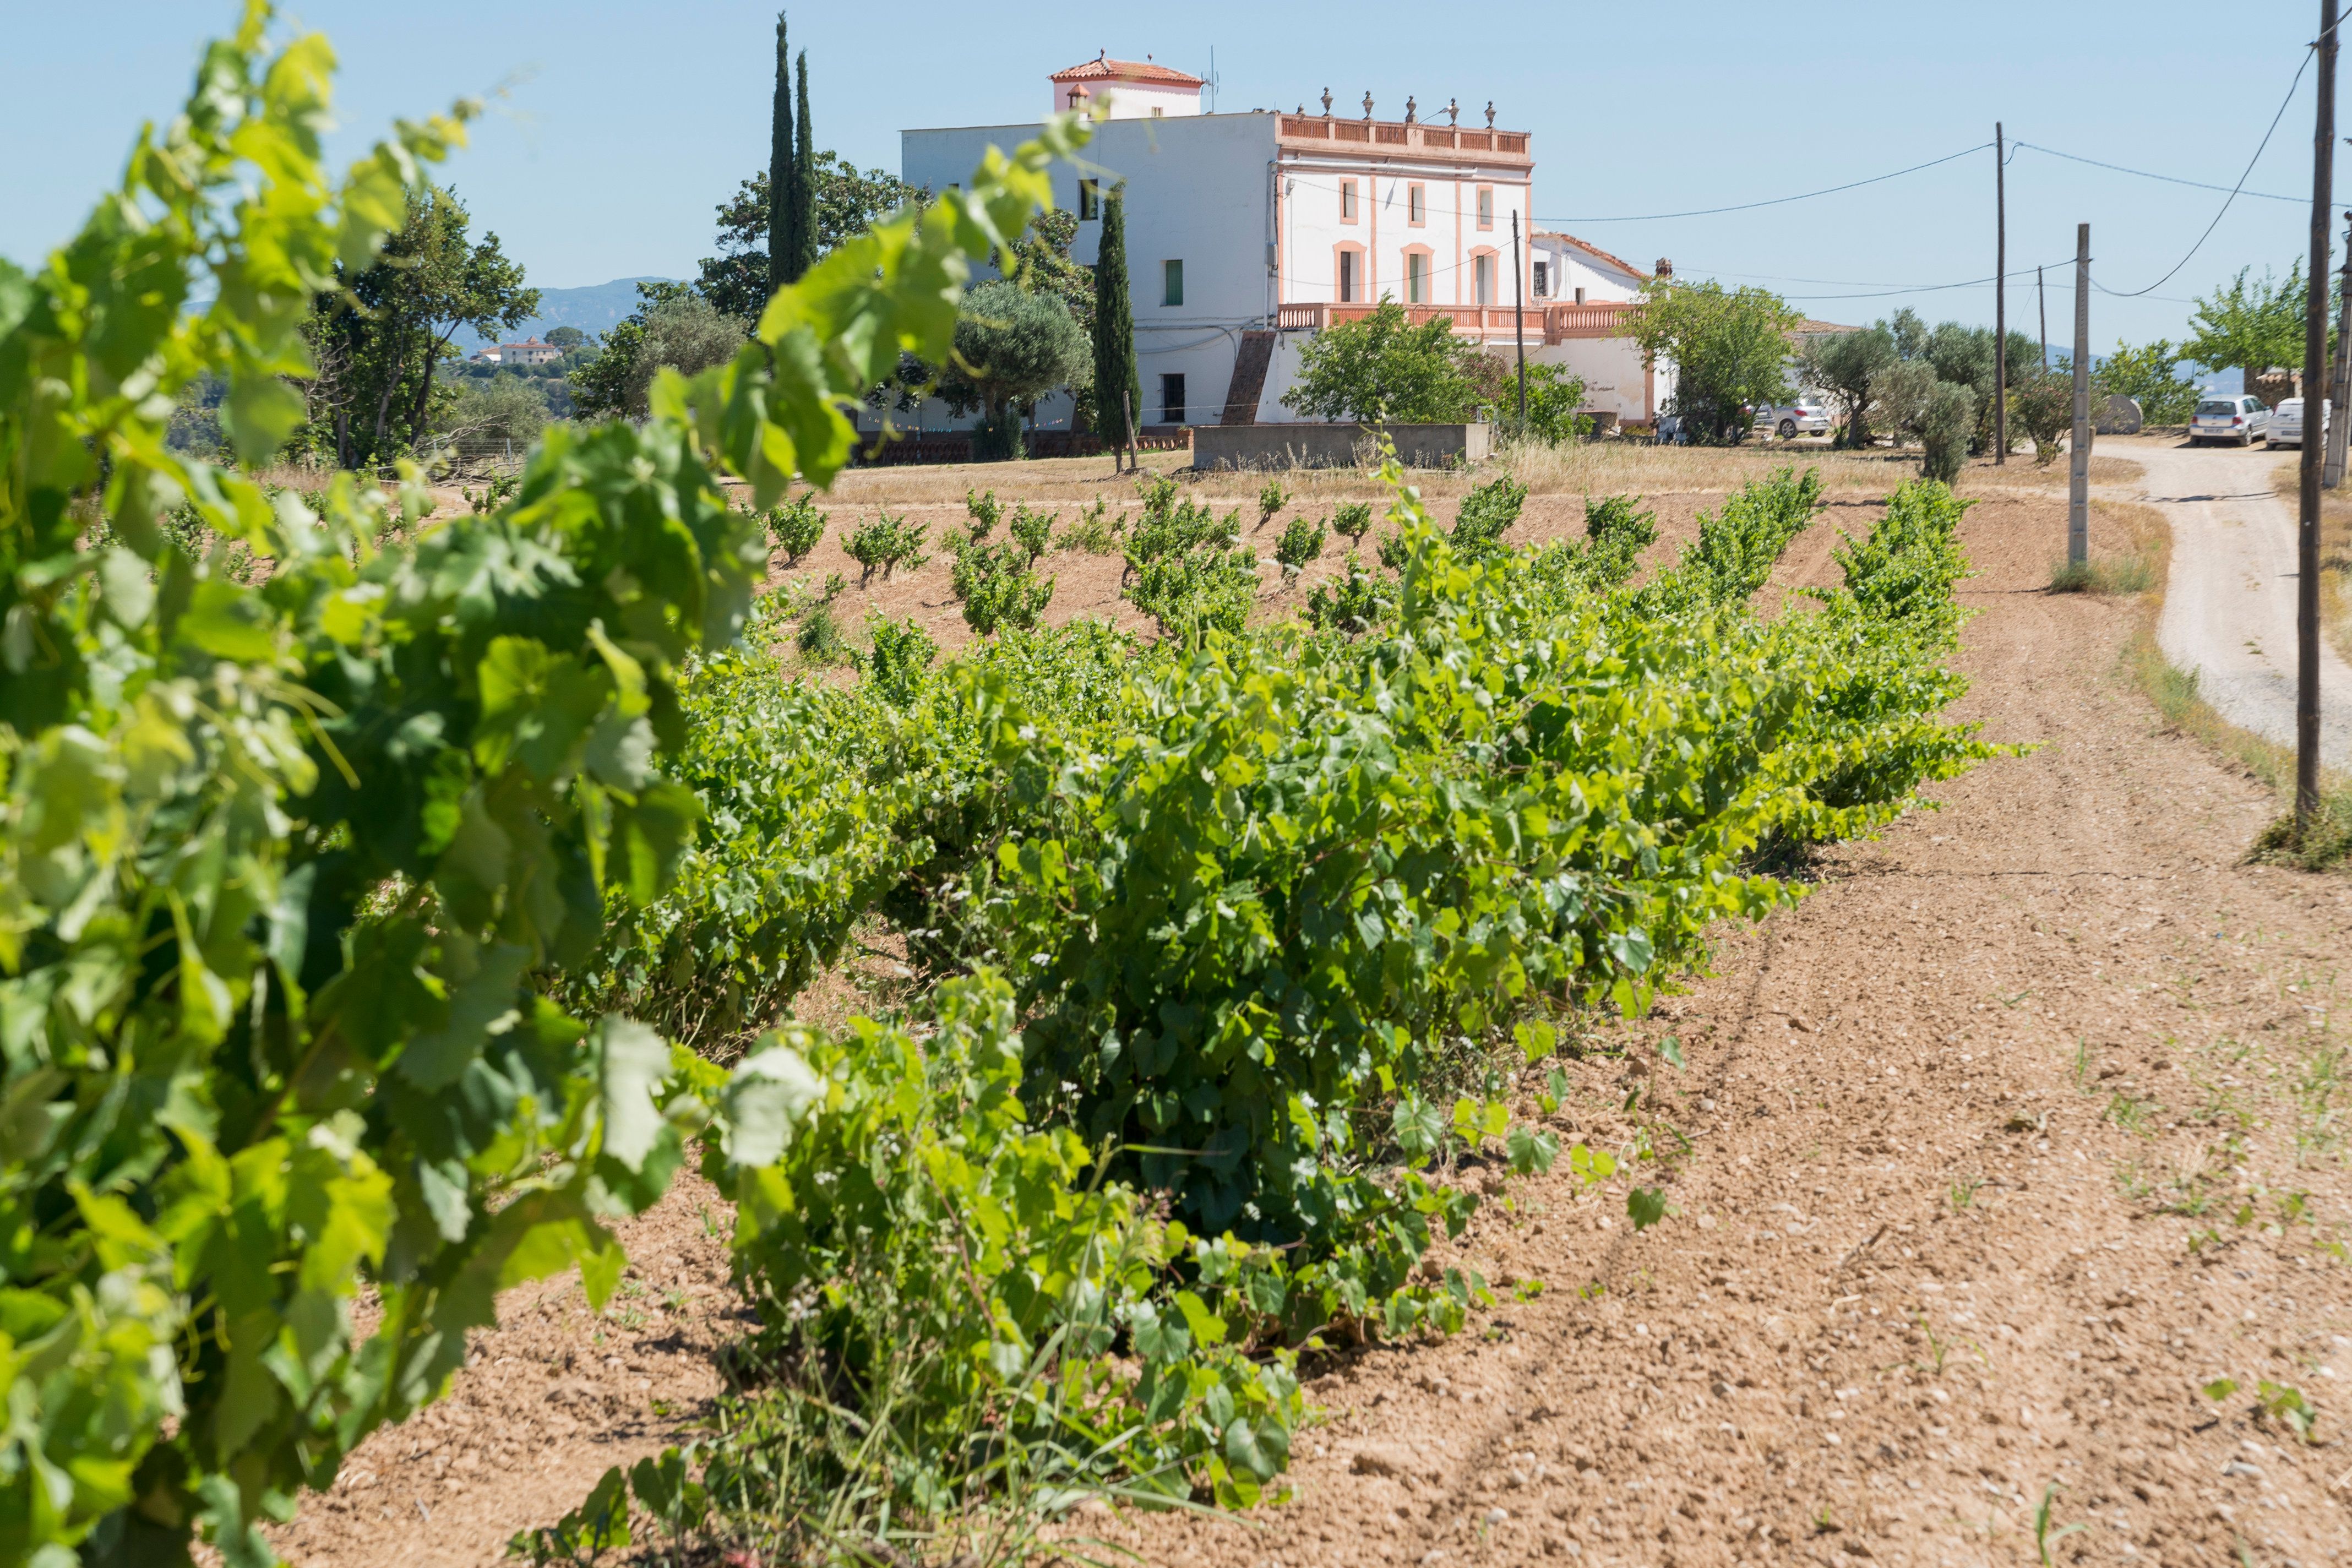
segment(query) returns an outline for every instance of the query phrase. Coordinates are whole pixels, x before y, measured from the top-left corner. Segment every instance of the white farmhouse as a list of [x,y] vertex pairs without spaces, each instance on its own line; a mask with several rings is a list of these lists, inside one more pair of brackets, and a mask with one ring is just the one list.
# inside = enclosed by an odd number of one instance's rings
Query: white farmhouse
[[[1053,110],[1093,109],[1103,117],[1084,162],[1055,168],[1055,200],[1081,218],[1074,258],[1094,262],[1101,191],[1124,184],[1127,248],[1147,426],[1286,422],[1299,417],[1282,405],[1307,335],[1395,299],[1419,321],[1444,316],[1459,332],[1506,356],[1522,342],[1531,362],[1568,363],[1594,384],[1588,405],[1649,419],[1670,390],[1619,333],[1623,305],[1647,279],[1622,263],[1567,237],[1532,232],[1534,161],[1528,133],[1495,128],[1492,104],[1468,126],[1452,103],[1426,119],[1411,98],[1401,119],[1377,119],[1368,92],[1357,115],[1337,116],[1328,89],[1318,112],[1201,113],[1202,79],[1167,67],[1100,57],[1051,76]],[[936,191],[961,182],[990,145],[1009,148],[1032,134],[1030,123],[903,131],[901,177]],[[1067,398],[1040,407],[1038,426],[1067,427]],[[920,421],[933,430],[955,424],[933,403]]]

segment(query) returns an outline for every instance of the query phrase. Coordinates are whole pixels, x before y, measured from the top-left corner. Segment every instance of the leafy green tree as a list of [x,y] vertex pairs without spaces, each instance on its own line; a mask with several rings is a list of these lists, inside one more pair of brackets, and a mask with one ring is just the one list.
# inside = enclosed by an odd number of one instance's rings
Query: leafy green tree
[[[773,212],[772,175],[764,170],[743,181],[734,194],[717,206],[720,255],[704,258],[698,264],[698,289],[723,311],[754,324],[769,298],[770,238]],[[817,253],[824,256],[898,209],[928,200],[928,193],[879,168],[859,171],[831,151],[822,151],[811,159],[812,212]]]
[[[1920,345],[1918,355],[1933,366],[1939,380],[1968,387],[1975,396],[1978,424],[1969,440],[1972,451],[1990,452],[1994,439],[1992,414],[1998,384],[1995,374],[1994,332],[1989,328],[1946,321],[1932,329]],[[2041,349],[2028,334],[2010,332],[2007,361],[2008,382],[2014,385],[2039,373]]]
[[2059,441],[2071,428],[2073,400],[2070,376],[2037,374],[2011,392],[2011,416],[2012,423],[2024,431],[2033,443],[2036,466],[2048,466],[2060,452]]
[[1368,424],[1452,422],[1469,417],[1475,410],[1474,359],[1481,354],[1477,346],[1453,332],[1451,321],[1441,315],[1414,327],[1402,306],[1385,297],[1370,313],[1316,332],[1302,349],[1297,382],[1282,399],[1285,405],[1313,417],[1328,420],[1349,419]]
[[470,241],[468,212],[453,192],[427,182],[408,196],[404,222],[370,265],[352,268],[337,262],[339,288],[320,293],[309,331],[317,364],[335,367],[329,389],[311,414],[312,422],[328,421],[331,429],[297,437],[314,449],[333,451],[338,465],[346,468],[387,460],[424,444],[432,430],[435,400],[455,395],[437,368],[458,354],[450,342],[462,327],[488,338],[516,330],[538,311],[540,292],[525,285],[522,266],[506,258],[495,232]]
[[567,324],[554,327],[547,331],[545,341],[558,350],[569,351],[582,346],[587,342],[587,334],[581,329]]
[[509,442],[520,456],[538,436],[549,418],[550,405],[539,380],[502,372],[485,380],[467,382],[437,417],[437,427],[444,436],[461,440]]
[[1665,278],[1646,287],[1633,319],[1632,334],[1649,362],[1672,361],[1677,376],[1673,410],[1701,441],[1725,445],[1746,437],[1752,406],[1783,400],[1788,394],[1786,369],[1790,351],[1789,335],[1804,318],[1773,292],[1749,286],[1728,291],[1717,281],[1685,282]]
[[1086,384],[1092,376],[1088,345],[1066,306],[1057,297],[1028,291],[1000,279],[971,289],[955,328],[954,354],[938,382],[938,393],[959,416],[982,409],[997,451],[1007,454],[1018,442],[1018,417],[1047,393],[1063,386]]
[[1115,451],[1132,443],[1131,424],[1143,411],[1135,342],[1132,304],[1124,241],[1124,187],[1116,187],[1103,195],[1097,258],[1093,271],[1095,303],[1091,332],[1093,406],[1096,427],[1108,446]]
[[748,310],[740,307],[744,301],[730,301],[733,313],[754,321],[774,291],[792,280],[801,245],[794,226],[799,205],[795,198],[798,168],[793,137],[793,124],[786,14],[780,10],[776,17],[774,82],[772,89],[771,156],[763,204],[766,209],[764,287]]
[[[2168,341],[2160,339],[2137,348],[2121,342],[2093,370],[2090,380],[2093,392],[2101,398],[2118,394],[2137,400],[2146,422],[2157,425],[2180,425],[2189,422],[2200,394],[2196,384],[2179,374],[2182,357]],[[2301,350],[2299,321],[2296,351]]]
[[1893,335],[1884,322],[1854,331],[1821,335],[1809,340],[1799,354],[1798,379],[1822,395],[1842,418],[1835,442],[1841,447],[1856,447],[1870,444],[1869,420],[1874,408],[1872,387],[1874,378],[1897,357]]
[[2192,335],[2180,348],[2181,356],[2210,368],[2238,368],[2250,377],[2274,368],[2300,368],[2305,351],[2306,292],[2301,258],[2294,261],[2284,280],[2273,286],[2268,270],[2260,281],[2250,279],[2251,268],[2241,269],[2231,283],[2199,300],[2190,321]]
[[[1527,411],[1524,435],[1549,445],[1584,436],[1591,421],[1577,412],[1583,406],[1587,384],[1562,365],[1531,362],[1527,367]],[[1513,401],[1505,405],[1516,414],[1516,389],[1507,386],[1504,395]]]
[[648,390],[656,373],[666,367],[691,375],[731,359],[746,341],[744,322],[722,312],[689,286],[670,281],[637,284],[641,302],[637,310],[605,334],[601,353],[570,376],[577,409],[583,416],[644,417],[648,411]]

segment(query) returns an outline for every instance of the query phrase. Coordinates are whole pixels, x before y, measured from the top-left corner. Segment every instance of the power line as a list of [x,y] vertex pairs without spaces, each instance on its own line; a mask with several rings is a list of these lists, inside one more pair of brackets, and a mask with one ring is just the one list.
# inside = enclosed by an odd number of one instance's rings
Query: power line
[[2178,263],[2145,289],[2130,291],[2112,290],[2093,283],[2101,291],[2118,298],[2134,298],[2150,294],[2185,267],[2218,226],[2242,188],[2282,120],[2318,47],[2307,44],[2305,53],[2273,119],[2238,181],[2224,200],[2212,221]]
[[1579,216],[1535,220],[1549,224],[1651,221],[1738,212],[1807,200],[1895,179],[1970,155],[1993,145],[1989,141],[1930,161],[1891,173],[1807,193],[1737,205],[1681,212],[1601,216]]
[[[2021,149],[2030,149],[2065,160],[2145,178],[2200,189],[2215,191],[2232,191],[2231,187],[2137,169],[2066,153],[2029,142],[2020,141],[2014,144]],[[2236,194],[2250,197],[2298,204],[2308,202],[2308,196],[2295,196],[2252,191],[2238,190]]]

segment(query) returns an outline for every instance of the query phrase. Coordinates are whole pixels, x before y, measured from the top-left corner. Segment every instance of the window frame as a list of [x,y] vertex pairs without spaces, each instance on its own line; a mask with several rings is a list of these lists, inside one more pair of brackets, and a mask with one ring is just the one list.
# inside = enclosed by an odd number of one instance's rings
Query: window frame
[[1360,223],[1360,205],[1359,193],[1359,181],[1353,177],[1343,177],[1339,182],[1339,222],[1344,225],[1353,226]]
[[[1480,247],[1470,253],[1468,258],[1471,267],[1471,304],[1484,308],[1492,308],[1499,304],[1499,254],[1491,248]],[[1482,286],[1486,297],[1481,297]]]
[[1182,308],[1184,304],[1184,266],[1183,258],[1162,259],[1162,294],[1160,309]]
[[[1356,242],[1341,242],[1334,246],[1334,293],[1336,303],[1365,303],[1370,283],[1369,258],[1365,246]],[[1354,262],[1353,289],[1348,288],[1348,262],[1350,258]]]
[[[1162,425],[1182,426],[1189,409],[1189,391],[1184,372],[1160,374],[1160,410]],[[1176,402],[1170,401],[1171,384],[1177,394]],[[1168,417],[1172,411],[1175,417]]]
[[1098,181],[1090,177],[1081,177],[1078,182],[1076,210],[1079,221],[1092,221],[1100,217],[1101,193]]
[[1495,226],[1496,209],[1495,188],[1492,184],[1480,184],[1475,189],[1476,227],[1482,231],[1491,231]]
[[1427,224],[1428,205],[1425,182],[1406,182],[1407,223],[1411,227],[1425,227]]
[[[1434,277],[1433,253],[1427,246],[1416,245],[1403,249],[1405,304],[1426,306],[1435,302],[1429,296],[1433,293]],[[1419,275],[1414,274],[1416,262],[1420,267]]]

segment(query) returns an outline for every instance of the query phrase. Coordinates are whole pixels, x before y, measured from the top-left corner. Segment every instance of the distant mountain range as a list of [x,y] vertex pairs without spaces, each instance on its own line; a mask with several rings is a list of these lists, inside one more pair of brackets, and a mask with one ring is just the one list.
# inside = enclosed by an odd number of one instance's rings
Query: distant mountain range
[[[534,336],[544,338],[549,329],[570,325],[597,337],[633,313],[638,304],[637,283],[670,280],[648,277],[621,279],[602,284],[578,288],[541,289],[541,311],[504,341],[518,341]],[[451,341],[467,352],[490,345],[490,342],[462,329]]]

